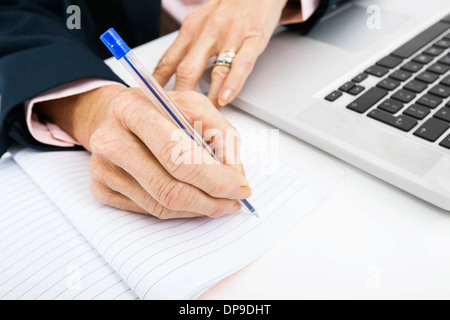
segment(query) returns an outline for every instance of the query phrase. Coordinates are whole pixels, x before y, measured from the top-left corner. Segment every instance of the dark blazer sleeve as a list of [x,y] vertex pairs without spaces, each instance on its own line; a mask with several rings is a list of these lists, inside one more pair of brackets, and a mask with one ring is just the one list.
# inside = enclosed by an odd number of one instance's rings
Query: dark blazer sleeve
[[287,25],[287,28],[302,34],[306,34],[319,22],[321,18],[335,6],[339,4],[344,2],[348,2],[350,0],[321,0],[320,4],[318,8],[310,18],[306,21],[302,23]]
[[102,59],[89,50],[74,32],[67,28],[63,8],[64,1],[60,1],[61,11],[60,15],[55,14],[56,7],[49,7],[38,3],[50,3],[43,1],[13,0],[0,0],[0,155],[4,153],[14,140],[23,145],[45,150],[51,150],[55,148],[40,143],[32,138],[26,126],[23,103],[28,100],[42,93],[58,86],[78,79],[93,77],[121,81],[104,63]]

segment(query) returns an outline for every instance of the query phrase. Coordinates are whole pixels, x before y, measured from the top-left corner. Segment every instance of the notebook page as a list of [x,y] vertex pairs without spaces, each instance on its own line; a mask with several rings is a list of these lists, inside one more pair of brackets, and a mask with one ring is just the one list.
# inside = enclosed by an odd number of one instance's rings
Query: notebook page
[[9,158],[0,163],[0,299],[136,299],[135,295],[100,255],[44,194],[13,160]]
[[278,170],[269,175],[263,175],[259,163],[246,167],[247,175],[255,193],[250,200],[259,211],[261,218],[258,219],[244,210],[237,214],[216,219],[203,218],[163,221],[152,217],[125,212],[100,204],[90,194],[90,176],[88,168],[89,153],[83,152],[74,152],[42,153],[30,150],[22,150],[14,154],[15,159],[27,173],[68,217],[72,222],[140,298],[145,299],[184,299],[191,298],[208,287],[251,262],[271,247],[299,221],[324,201],[330,193],[331,188],[307,172],[287,163],[281,163]]

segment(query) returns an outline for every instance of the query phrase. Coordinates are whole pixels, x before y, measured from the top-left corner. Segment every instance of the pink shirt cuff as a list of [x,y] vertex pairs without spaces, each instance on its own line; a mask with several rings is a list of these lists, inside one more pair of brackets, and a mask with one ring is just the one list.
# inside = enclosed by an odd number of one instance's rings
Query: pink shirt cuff
[[320,0],[300,0],[301,8],[299,11],[299,7],[298,0],[289,0],[284,10],[283,11],[282,16],[279,23],[283,25],[287,24],[298,23],[303,22],[309,19],[317,9],[320,3]]
[[37,114],[33,110],[34,105],[40,102],[59,99],[83,93],[102,87],[110,85],[123,85],[121,83],[100,79],[82,79],[58,87],[44,93],[24,103],[27,126],[32,136],[38,141],[45,144],[62,147],[72,147],[80,144],[76,140],[61,129],[61,128],[54,124],[49,122],[39,122]]

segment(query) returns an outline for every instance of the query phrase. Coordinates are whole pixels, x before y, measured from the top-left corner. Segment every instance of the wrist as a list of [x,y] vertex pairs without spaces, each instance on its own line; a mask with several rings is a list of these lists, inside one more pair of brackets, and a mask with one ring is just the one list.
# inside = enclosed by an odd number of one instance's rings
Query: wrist
[[80,94],[59,99],[42,102],[36,105],[35,109],[38,114],[58,126],[87,149],[90,150],[89,141],[92,134],[100,124],[106,117],[110,103],[124,87],[113,85],[99,88]]

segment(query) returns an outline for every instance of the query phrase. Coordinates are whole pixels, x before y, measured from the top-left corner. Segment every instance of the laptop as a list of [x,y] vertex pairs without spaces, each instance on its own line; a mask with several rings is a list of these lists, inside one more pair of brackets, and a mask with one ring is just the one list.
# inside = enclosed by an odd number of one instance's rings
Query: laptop
[[[268,47],[259,59],[243,90],[232,105],[281,129],[440,208],[450,211],[450,2],[446,0],[368,0],[347,2],[335,8],[305,37],[283,29],[275,33]],[[200,87],[207,92],[210,79],[210,69],[201,80]]]

